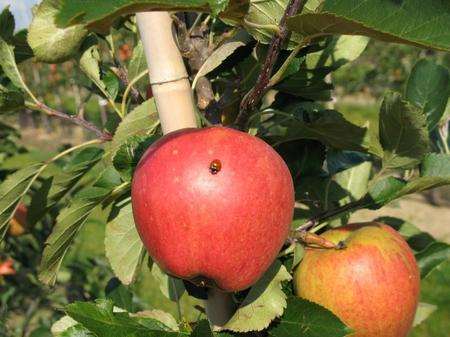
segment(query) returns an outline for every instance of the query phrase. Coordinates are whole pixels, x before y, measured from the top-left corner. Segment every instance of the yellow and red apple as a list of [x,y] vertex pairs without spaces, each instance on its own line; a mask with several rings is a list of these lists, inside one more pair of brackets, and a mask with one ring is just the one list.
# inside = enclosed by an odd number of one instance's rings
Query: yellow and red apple
[[294,278],[296,291],[299,296],[317,303],[329,309],[355,331],[350,337],[406,337],[411,327],[418,302],[420,283],[419,271],[413,254],[404,239],[392,228],[384,224],[373,222],[362,224],[355,224],[327,231],[322,235],[326,239],[335,243],[343,242],[346,248],[338,250],[334,249],[307,248],[304,258],[297,269]]

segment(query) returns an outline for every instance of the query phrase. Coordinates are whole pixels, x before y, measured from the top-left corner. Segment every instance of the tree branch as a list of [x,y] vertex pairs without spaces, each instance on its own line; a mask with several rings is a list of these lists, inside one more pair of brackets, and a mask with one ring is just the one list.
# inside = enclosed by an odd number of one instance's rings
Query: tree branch
[[45,104],[39,101],[35,103],[28,102],[26,105],[31,109],[39,110],[45,113],[49,116],[58,118],[60,119],[69,121],[95,133],[101,141],[108,141],[112,140],[112,135],[108,132],[100,130],[99,128],[92,123],[86,120],[80,115],[69,115],[67,114],[49,107]]
[[[128,87],[130,83],[133,79],[129,79],[127,70],[121,65],[119,64],[116,69],[116,74],[119,78],[124,86],[124,87]],[[135,85],[131,85],[130,89],[130,93],[134,103],[141,104],[144,100],[139,91],[133,86]]]
[[235,121],[235,125],[240,129],[244,129],[249,117],[249,112],[251,112],[267,90],[274,65],[279,55],[281,49],[289,33],[286,23],[288,17],[295,15],[299,10],[301,11],[306,2],[305,0],[290,0],[290,1],[279,24],[279,33],[274,36],[271,41],[267,55],[260,74],[256,83],[252,90],[245,96],[240,105],[240,111]]
[[302,225],[295,229],[294,232],[305,232],[311,229],[322,222],[333,218],[339,215],[350,211],[359,209],[363,207],[367,204],[367,200],[364,198],[359,200],[355,201],[334,209],[323,212],[313,217],[308,220]]

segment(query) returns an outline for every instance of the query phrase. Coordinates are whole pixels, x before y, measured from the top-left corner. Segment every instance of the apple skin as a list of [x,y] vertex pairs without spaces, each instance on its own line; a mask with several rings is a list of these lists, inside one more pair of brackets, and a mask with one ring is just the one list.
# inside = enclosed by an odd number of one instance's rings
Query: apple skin
[[[275,259],[288,235],[294,207],[294,189],[289,170],[280,156],[265,142],[246,133],[223,127],[210,127],[202,129],[185,129],[168,134],[149,147],[136,168],[132,182],[132,206],[136,226],[142,240],[150,255],[159,266],[170,275],[189,280],[196,284],[210,286],[229,292],[246,289],[258,280]],[[219,171],[214,173],[210,168],[214,162]]]
[[23,203],[21,202],[18,206],[11,221],[10,220],[9,234],[13,236],[19,236],[23,234],[27,231],[27,218],[28,210],[27,206]]
[[412,325],[418,302],[420,286],[420,275],[414,256],[404,239],[393,228],[381,223],[372,222],[361,224],[354,224],[327,231],[322,236],[335,243],[342,241],[346,244],[346,248],[339,250],[331,250],[312,248],[307,249],[304,258],[297,269],[293,279],[297,295],[301,297],[317,303],[329,309],[351,328],[355,331],[350,337],[406,337]]

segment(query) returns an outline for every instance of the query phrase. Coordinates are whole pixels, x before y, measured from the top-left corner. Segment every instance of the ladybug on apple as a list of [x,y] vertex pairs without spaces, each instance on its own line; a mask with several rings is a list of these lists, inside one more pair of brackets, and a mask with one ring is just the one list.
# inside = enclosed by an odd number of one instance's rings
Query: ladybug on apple
[[282,158],[265,142],[246,133],[223,127],[210,127],[202,129],[186,129],[170,133],[150,146],[138,164],[132,182],[132,203],[135,222],[141,238],[149,253],[156,263],[170,275],[189,280],[199,285],[212,286],[228,292],[243,290],[254,284],[272,264],[288,236],[294,208],[294,190],[291,175]]

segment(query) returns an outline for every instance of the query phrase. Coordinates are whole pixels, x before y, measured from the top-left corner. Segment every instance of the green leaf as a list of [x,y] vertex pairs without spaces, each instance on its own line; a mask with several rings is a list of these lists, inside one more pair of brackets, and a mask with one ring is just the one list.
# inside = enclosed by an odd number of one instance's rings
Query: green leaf
[[428,130],[431,131],[436,128],[444,113],[449,95],[450,84],[449,71],[444,67],[437,64],[430,60],[422,59],[416,63],[411,73],[407,83],[406,92],[406,99],[425,112],[427,119]]
[[268,131],[267,136],[272,137],[277,144],[300,139],[312,139],[317,140],[333,148],[365,152],[369,152],[379,156],[382,152],[378,140],[373,138],[366,127],[360,127],[348,121],[339,112],[332,110],[326,110],[317,113],[315,119],[310,122],[305,122],[292,116],[292,118],[285,118],[285,122],[269,121],[273,124],[267,124]]
[[437,308],[431,315],[431,316],[419,325],[415,327],[411,333],[411,337],[422,337],[426,336],[439,337],[447,337],[450,326],[448,318],[450,315],[450,295],[450,260],[447,260],[438,266],[426,277],[421,282],[421,301],[429,304],[437,306]]
[[[2,163],[1,168],[3,170],[19,170],[19,169],[46,161],[52,158],[56,154],[54,153],[35,150],[31,150],[23,153],[17,153],[8,158]],[[0,126],[4,127],[3,125]]]
[[287,302],[287,308],[279,323],[272,328],[268,334],[272,337],[292,337],[296,336],[309,337],[339,337],[349,335],[352,331],[343,322],[330,311],[315,303],[300,298],[290,297]]
[[81,325],[79,324],[78,324],[74,326],[67,329],[57,336],[58,337],[97,337]]
[[317,52],[308,54],[306,58],[306,64],[308,69],[312,69],[326,67],[331,67],[332,69],[336,69],[348,63],[353,61],[359,57],[365,49],[369,41],[369,38],[362,36],[353,36],[344,35],[340,36],[336,36],[330,37],[325,49]]
[[5,181],[2,182],[0,186],[0,241],[2,240],[9,226],[9,224],[20,201],[29,190],[35,180],[45,167],[43,164],[35,164],[24,168],[8,176]]
[[296,266],[300,263],[303,258],[305,254],[305,249],[303,245],[299,243],[295,243],[293,258],[292,266],[291,267],[291,271],[295,269]]
[[393,177],[389,177],[376,182],[369,188],[369,196],[376,205],[375,207],[379,207],[403,196],[450,184],[450,172],[448,164],[450,161],[450,155],[440,154],[428,154],[424,159],[422,163],[421,176],[413,179],[407,182]]
[[446,185],[450,184],[450,177],[420,177],[410,181],[397,193],[395,197],[398,198],[409,194],[421,192],[427,190]]
[[148,318],[132,317],[126,312],[114,312],[112,301],[102,300],[98,300],[95,304],[87,302],[76,302],[66,307],[66,313],[93,333],[98,337],[121,337],[125,336],[142,337],[172,337],[185,336],[186,334],[178,332],[173,332],[167,331],[167,327],[155,320]]
[[342,171],[346,170],[370,160],[370,157],[366,154],[360,152],[352,151],[345,151],[332,149],[328,149],[326,155],[326,167],[328,174],[332,176]]
[[28,43],[27,39],[28,31],[24,29],[22,29],[15,34],[12,41],[15,47],[15,53],[16,63],[19,64],[29,59],[34,56],[33,52],[31,48]]
[[249,35],[245,31],[241,31],[234,36],[226,41],[217,48],[211,54],[202,65],[195,76],[194,81],[193,79],[192,87],[195,88],[197,81],[200,77],[205,76],[212,71],[222,64],[222,62],[236,51],[240,47],[242,47],[249,43],[251,39]]
[[414,318],[413,327],[414,327],[420,324],[426,320],[433,312],[437,310],[437,306],[432,304],[421,302],[419,302],[417,310]]
[[179,331],[178,323],[177,322],[173,316],[169,313],[156,309],[152,309],[154,310],[147,310],[138,312],[132,316],[136,317],[144,317],[153,319],[162,323],[163,324],[167,327],[174,331]]
[[220,333],[214,332],[212,331],[209,323],[208,320],[200,320],[196,325],[190,336],[191,337],[232,337],[233,335],[226,333]]
[[25,85],[22,78],[19,70],[15,61],[14,46],[6,41],[0,37],[0,65],[2,69],[5,74],[11,81],[14,86],[21,89],[25,89]]
[[185,288],[184,284],[182,280],[168,275],[163,271],[160,268],[155,262],[152,266],[151,272],[153,276],[158,283],[160,289],[163,295],[167,298],[173,301],[178,301],[185,292]]
[[297,141],[288,142],[280,144],[276,149],[288,166],[293,178],[300,177],[302,178],[309,175],[314,175],[321,171],[325,157],[326,148],[320,142],[309,140],[295,140]]
[[324,71],[315,69],[311,70],[302,69],[292,75],[287,77],[281,82],[274,87],[284,93],[286,93],[303,98],[308,100],[327,101],[331,100],[331,91],[334,86],[326,81],[325,77],[329,70]]
[[[80,52],[78,56],[78,63],[80,68],[85,74],[96,86],[101,92],[105,96],[112,99],[108,90],[107,85],[103,80],[100,65],[101,58],[97,39],[93,37],[87,39],[83,44]],[[111,93],[115,93],[112,90]]]
[[200,320],[196,325],[190,337],[215,337],[215,336],[212,330],[208,321],[209,320]]
[[29,332],[29,337],[52,337],[50,330],[45,326],[41,325]]
[[416,259],[418,263],[421,273],[421,278],[423,278],[430,274],[430,273],[435,267],[439,265],[443,262],[450,259],[450,245],[442,242],[434,242],[422,251],[416,254]]
[[75,237],[95,207],[105,200],[110,193],[109,189],[97,187],[89,187],[84,189],[75,195],[70,205],[62,210],[56,220],[56,224],[46,242],[40,266],[39,278],[43,283],[51,285],[55,283],[57,274],[61,265],[63,259]]
[[76,325],[80,326],[77,322],[70,317],[66,315],[65,315],[52,324],[51,329],[52,334],[58,336],[63,332],[68,329]]
[[255,330],[262,330],[268,327],[272,320],[282,315],[286,305],[286,296],[282,289],[282,283],[291,280],[291,276],[283,265],[277,259],[258,282],[252,286],[249,292],[232,317],[223,327],[223,329],[241,332],[245,332]]
[[[332,202],[336,203],[337,202],[339,206],[343,206],[349,203],[360,199],[366,195],[368,188],[368,183],[370,178],[372,167],[372,162],[367,161],[335,174],[333,179],[342,189],[344,191],[345,195]],[[341,226],[347,224],[349,217],[348,213],[343,215],[338,219],[333,220],[330,224],[334,227]]]
[[0,15],[0,37],[7,41],[8,41],[13,37],[15,26],[15,22],[14,17],[10,10],[8,5],[6,8],[4,8]]
[[120,86],[120,81],[118,77],[111,69],[107,69],[102,77],[102,80],[105,87],[105,89],[109,97],[114,101],[115,101],[119,92]]
[[132,136],[123,144],[120,147],[113,158],[113,164],[115,168],[120,174],[123,180],[127,181],[131,181],[134,171],[140,159],[150,145],[154,142],[160,137],[154,135],[149,137],[143,136]]
[[443,154],[429,153],[424,159],[421,165],[421,176],[428,177],[450,177],[450,154]]
[[424,159],[422,163],[421,176],[410,181],[406,185],[396,196],[399,197],[409,194],[419,192],[433,188],[450,184],[450,170],[448,164],[450,161],[450,155],[440,154],[428,154]]
[[16,110],[24,106],[24,94],[20,91],[15,88],[13,89],[9,89],[5,87],[0,84],[0,114],[7,112]]
[[[132,81],[139,76],[138,75],[148,69],[146,58],[144,53],[143,46],[140,40],[134,48],[133,52],[128,68],[128,76],[131,82]],[[148,76],[143,76],[145,77],[141,79],[135,84],[139,89],[145,93],[145,85],[149,83]]]
[[430,0],[425,2],[421,0],[404,0],[400,1],[384,0],[365,1],[351,0],[325,0],[319,13],[308,13],[300,14],[288,19],[288,27],[301,34],[310,36],[342,34],[347,35],[363,35],[384,41],[408,44],[425,48],[432,48],[446,50],[450,50],[450,40],[447,32],[450,31],[450,3],[439,0]]
[[105,289],[105,294],[106,298],[112,300],[115,306],[130,312],[134,311],[133,310],[133,293],[129,290],[116,278],[111,278],[108,282]]
[[112,158],[122,145],[126,143],[130,137],[137,136],[146,136],[154,134],[159,123],[159,120],[156,111],[156,107],[154,99],[151,99],[146,101],[137,107],[128,114],[125,117],[119,125],[115,133],[112,141],[109,145],[108,151]]
[[112,167],[111,166],[107,166],[101,173],[99,177],[95,182],[94,186],[112,190],[120,185],[121,185],[122,181],[121,181],[119,173]]
[[406,102],[403,101],[400,94],[391,92],[386,95],[383,101],[380,112],[380,140],[384,151],[383,162],[383,167],[389,169],[402,167],[407,168],[413,167],[419,163],[427,152],[429,148],[429,141],[426,123],[426,116],[422,111]]
[[60,0],[43,0],[37,8],[30,26],[28,34],[28,41],[36,57],[42,62],[55,63],[59,63],[67,60],[76,54],[88,32],[86,28],[82,25],[76,25],[65,28],[58,27],[55,21],[56,16],[60,8]]
[[445,307],[449,310],[448,304],[450,300],[450,260],[448,259],[440,264],[431,271],[421,282],[421,300],[431,304],[435,304],[441,307]]
[[103,150],[96,147],[87,147],[77,152],[63,168],[63,169],[46,180],[38,190],[33,195],[29,210],[28,219],[31,225],[35,224],[38,221],[68,193],[80,180],[88,172],[99,162],[103,154]]
[[[271,0],[264,1],[256,0],[250,0],[250,6],[247,14],[244,19],[243,24],[244,28],[258,41],[265,44],[269,43],[276,32],[274,31],[273,27],[278,27],[280,21],[289,2],[288,0],[281,0],[277,1]],[[292,49],[302,41],[302,36],[297,33],[292,33],[289,38],[286,48]]]
[[121,16],[138,12],[143,11],[161,10],[168,11],[190,11],[211,12],[215,15],[220,13],[222,17],[227,17],[236,20],[240,20],[248,8],[248,2],[233,0],[228,1],[208,0],[174,0],[170,1],[158,0],[103,0],[99,6],[99,0],[85,0],[81,2],[68,0],[62,0],[62,6],[59,12],[58,18],[58,22],[63,25],[78,23],[89,24],[91,27],[104,32],[112,23],[116,19]]
[[346,170],[340,172],[335,175],[334,179],[344,190],[348,192],[348,197],[345,198],[344,203],[357,200],[361,198],[366,194],[367,190],[367,185],[370,177],[372,166],[372,162],[364,162]]
[[406,183],[399,179],[393,177],[389,177],[378,181],[369,187],[368,195],[372,201],[368,203],[373,205],[370,206],[375,209],[379,208],[397,198],[397,194],[405,187]]
[[132,282],[141,263],[145,252],[144,248],[136,229],[133,217],[131,203],[127,203],[126,205],[119,209],[117,216],[107,223],[105,237],[105,249],[106,255],[115,274],[121,281],[122,283],[127,285]]

